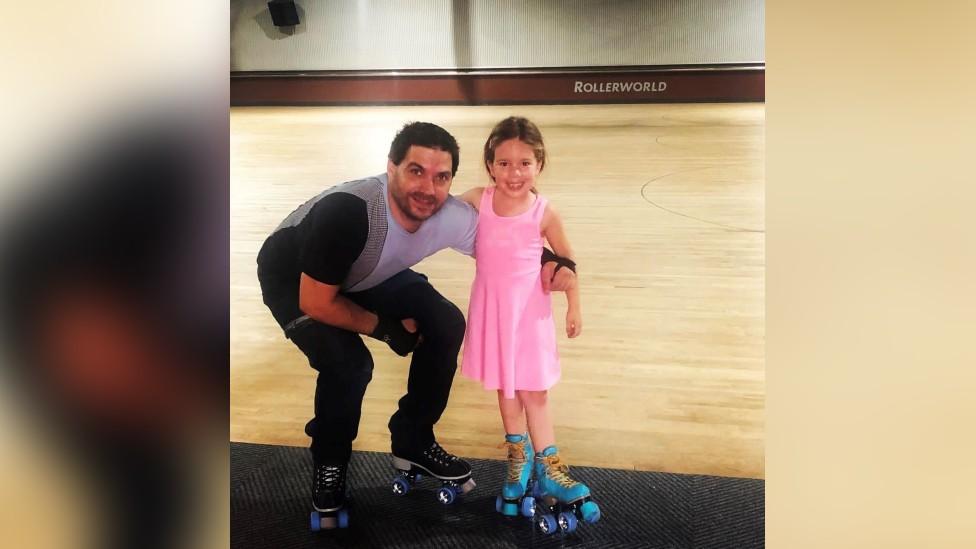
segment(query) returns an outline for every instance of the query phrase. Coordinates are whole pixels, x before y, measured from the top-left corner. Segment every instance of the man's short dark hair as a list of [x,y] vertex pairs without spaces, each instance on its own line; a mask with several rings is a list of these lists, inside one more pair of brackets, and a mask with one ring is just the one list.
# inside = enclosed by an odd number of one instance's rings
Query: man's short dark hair
[[391,144],[388,158],[395,166],[400,164],[411,146],[421,146],[444,151],[450,153],[452,158],[452,177],[456,174],[459,163],[459,147],[455,138],[443,128],[434,124],[425,122],[413,122],[407,124],[399,131]]

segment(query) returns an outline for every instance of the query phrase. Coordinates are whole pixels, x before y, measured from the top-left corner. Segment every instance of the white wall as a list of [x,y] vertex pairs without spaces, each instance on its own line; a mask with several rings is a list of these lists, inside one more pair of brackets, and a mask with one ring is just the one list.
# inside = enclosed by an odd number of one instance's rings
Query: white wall
[[231,0],[231,67],[232,71],[504,68],[739,63],[764,63],[764,0],[393,0],[296,0],[302,24],[284,32],[272,24],[266,0]]

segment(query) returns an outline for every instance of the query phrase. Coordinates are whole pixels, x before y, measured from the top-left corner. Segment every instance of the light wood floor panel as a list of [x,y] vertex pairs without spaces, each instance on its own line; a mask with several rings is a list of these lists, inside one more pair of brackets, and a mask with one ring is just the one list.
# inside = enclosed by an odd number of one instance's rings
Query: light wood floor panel
[[[550,157],[538,187],[562,213],[579,262],[584,329],[581,337],[569,341],[563,333],[564,295],[554,297],[564,377],[551,393],[558,443],[571,464],[762,478],[764,417],[764,106],[760,104],[306,108],[236,108],[231,110],[231,439],[236,441],[307,445],[303,427],[311,412],[315,373],[298,350],[285,340],[261,300],[253,262],[264,237],[301,202],[335,183],[383,172],[390,140],[403,123],[417,119],[438,123],[455,135],[461,146],[461,165],[452,189],[456,194],[487,181],[479,155],[491,125],[509,114],[527,115],[542,128]],[[496,396],[458,374],[447,411],[437,427],[438,440],[453,452],[472,457],[503,458]],[[355,450],[389,451],[387,421],[405,387],[407,362],[372,340],[366,341],[376,360]],[[417,266],[443,294],[466,311],[474,261],[447,249]]]

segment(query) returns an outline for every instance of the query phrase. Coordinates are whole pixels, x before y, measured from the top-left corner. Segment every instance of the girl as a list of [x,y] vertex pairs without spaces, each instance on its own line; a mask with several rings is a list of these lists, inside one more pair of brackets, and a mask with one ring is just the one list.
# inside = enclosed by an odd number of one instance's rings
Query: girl
[[[599,519],[599,510],[586,485],[572,479],[558,453],[546,393],[559,378],[560,370],[550,296],[543,292],[538,264],[545,240],[557,255],[572,260],[573,255],[559,216],[535,188],[536,179],[545,165],[545,147],[538,127],[523,117],[509,117],[496,125],[484,145],[484,164],[494,185],[471,189],[461,197],[480,212],[475,244],[477,272],[472,286],[462,362],[462,375],[480,381],[486,389],[497,391],[508,454],[508,476],[496,506],[505,515],[517,515],[519,502],[525,515],[530,515],[534,498],[525,496],[530,476],[535,475],[535,495],[552,496],[589,523]],[[582,328],[578,288],[567,291],[566,333],[571,339],[579,335]],[[545,531],[555,528],[554,516],[539,522]],[[569,521],[575,526],[574,518],[560,516],[560,522]],[[533,442],[540,451],[533,455]]]

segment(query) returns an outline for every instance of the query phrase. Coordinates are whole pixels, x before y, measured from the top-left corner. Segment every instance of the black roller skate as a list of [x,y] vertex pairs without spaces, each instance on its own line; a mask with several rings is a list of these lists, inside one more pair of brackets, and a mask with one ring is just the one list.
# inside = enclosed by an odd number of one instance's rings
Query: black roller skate
[[428,448],[420,452],[398,452],[393,455],[392,463],[397,472],[392,482],[392,492],[397,495],[405,495],[423,475],[428,475],[441,481],[441,487],[437,492],[438,501],[446,505],[453,503],[459,496],[472,490],[476,485],[472,478],[470,464],[447,452],[436,441]]
[[325,529],[344,528],[348,527],[349,515],[347,506],[346,483],[347,464],[328,464],[318,463],[314,465],[312,488],[312,498],[313,510],[310,515],[311,530],[316,531]]

